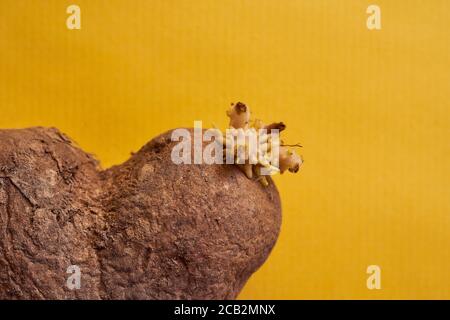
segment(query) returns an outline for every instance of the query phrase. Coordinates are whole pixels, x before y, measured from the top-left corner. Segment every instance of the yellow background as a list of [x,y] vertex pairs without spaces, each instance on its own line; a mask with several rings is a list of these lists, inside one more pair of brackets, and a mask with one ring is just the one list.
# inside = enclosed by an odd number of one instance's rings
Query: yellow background
[[[450,1],[421,1],[254,0],[240,1],[232,0],[66,1],[1,1],[0,5],[0,127],[56,126],[71,136],[86,150],[95,153],[105,167],[122,162],[148,140],[162,131],[179,126],[192,126],[194,119],[223,127],[227,124],[225,110],[230,102],[240,100],[249,104],[255,115],[266,120],[283,120],[289,126],[284,138],[292,143],[300,142],[305,146],[301,151],[306,161],[300,173],[277,177],[284,210],[282,233],[269,260],[248,282],[239,298],[285,298],[289,299],[324,298],[450,298],[450,123]],[[382,31],[369,31],[366,27],[366,7],[373,3],[380,5],[382,14]],[[366,289],[366,267],[371,264],[380,265],[382,272],[382,290]],[[73,2],[81,7],[82,30],[66,29],[66,7]]]

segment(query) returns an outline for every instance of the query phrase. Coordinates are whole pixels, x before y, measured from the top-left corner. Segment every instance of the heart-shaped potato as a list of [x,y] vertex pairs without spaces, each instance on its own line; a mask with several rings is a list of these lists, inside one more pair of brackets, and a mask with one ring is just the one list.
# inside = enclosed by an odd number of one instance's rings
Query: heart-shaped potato
[[[278,193],[273,183],[267,187],[247,178],[235,165],[176,165],[171,160],[172,141],[170,131],[152,140],[123,164],[106,170],[99,169],[97,160],[74,145],[67,137],[55,129],[37,127],[17,130],[0,130],[0,298],[5,299],[231,299],[235,298],[252,273],[265,261],[276,241],[281,223],[281,207]],[[72,265],[78,266],[80,273],[80,288],[74,288],[67,285]]]

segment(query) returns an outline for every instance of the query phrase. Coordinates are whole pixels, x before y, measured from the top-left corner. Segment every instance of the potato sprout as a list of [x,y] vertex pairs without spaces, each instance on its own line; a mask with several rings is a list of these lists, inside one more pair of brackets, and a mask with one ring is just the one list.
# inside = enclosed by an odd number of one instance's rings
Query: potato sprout
[[[287,170],[293,173],[297,172],[302,164],[303,160],[296,152],[288,147],[302,147],[298,144],[292,145],[286,145],[280,140],[273,141],[272,131],[279,132],[285,130],[286,126],[283,122],[274,123],[267,125],[262,121],[258,119],[250,121],[250,108],[240,101],[230,107],[226,114],[230,119],[228,132],[230,132],[223,141],[225,152],[225,156],[232,156],[239,167],[246,175],[250,179],[255,179],[261,182],[266,187],[269,183],[266,175],[273,175],[279,173],[283,174]],[[257,140],[258,152],[256,153],[249,149],[251,145],[246,134],[244,134],[250,130]],[[244,140],[238,138],[236,143],[235,138],[240,136],[245,136]],[[275,162],[278,165],[273,165],[273,159],[278,156]],[[260,132],[259,129],[265,129],[266,132]]]

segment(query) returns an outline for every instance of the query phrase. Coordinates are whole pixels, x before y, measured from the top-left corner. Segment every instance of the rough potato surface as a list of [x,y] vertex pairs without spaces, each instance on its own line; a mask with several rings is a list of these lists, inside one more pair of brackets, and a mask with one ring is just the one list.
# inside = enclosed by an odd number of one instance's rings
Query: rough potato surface
[[[234,299],[249,278],[266,260],[278,237],[281,221],[281,206],[278,192],[272,182],[268,188],[248,178],[234,165],[177,165],[171,162],[170,153],[175,143],[170,140],[171,130],[152,140],[123,164],[106,170],[101,169],[94,157],[81,150],[67,137],[55,128],[36,128],[0,130],[0,299]],[[70,290],[66,285],[69,265],[78,265],[81,270],[81,289]]]

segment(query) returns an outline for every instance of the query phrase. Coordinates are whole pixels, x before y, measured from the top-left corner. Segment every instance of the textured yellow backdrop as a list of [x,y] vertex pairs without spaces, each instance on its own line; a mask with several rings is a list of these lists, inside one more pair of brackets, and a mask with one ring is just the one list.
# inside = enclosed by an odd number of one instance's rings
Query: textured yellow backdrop
[[[193,125],[193,120],[203,120],[205,124],[226,125],[225,108],[233,101],[241,100],[249,104],[259,117],[270,120],[284,120],[288,126],[286,140],[303,143],[304,167],[300,173],[276,178],[282,197],[284,214],[281,236],[269,260],[249,281],[239,298],[450,298],[450,101],[450,1],[359,1],[307,0],[187,1],[175,0],[131,1],[2,1],[0,5],[0,127],[56,126],[72,136],[83,148],[96,154],[105,167],[121,162],[152,137],[170,128]],[[373,2],[381,6],[382,13],[382,31],[369,31],[366,27],[366,7]],[[73,2],[81,7],[82,30],[66,29],[66,7]],[[366,289],[366,266],[378,264],[382,271],[382,290]]]

